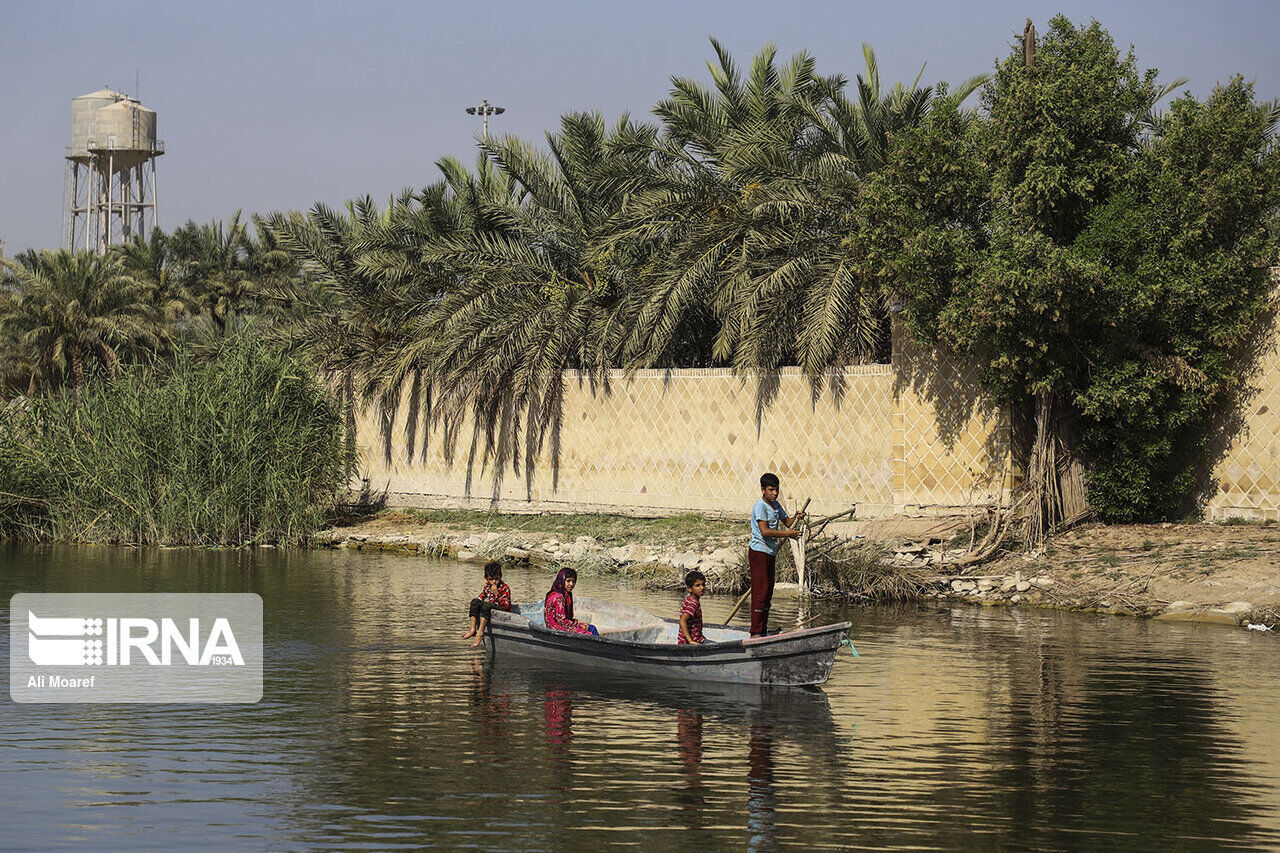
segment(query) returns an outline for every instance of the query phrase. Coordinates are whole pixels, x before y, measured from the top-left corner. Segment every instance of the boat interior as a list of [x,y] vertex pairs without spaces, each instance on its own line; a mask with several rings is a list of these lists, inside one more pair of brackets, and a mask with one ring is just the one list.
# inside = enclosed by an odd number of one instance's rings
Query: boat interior
[[[575,596],[574,618],[595,625],[601,637],[627,642],[669,644],[677,644],[679,627],[677,620],[661,618],[642,608]],[[729,642],[745,639],[748,633],[743,629],[704,626],[704,636],[711,642]],[[519,604],[518,613],[534,625],[545,626],[542,601]]]

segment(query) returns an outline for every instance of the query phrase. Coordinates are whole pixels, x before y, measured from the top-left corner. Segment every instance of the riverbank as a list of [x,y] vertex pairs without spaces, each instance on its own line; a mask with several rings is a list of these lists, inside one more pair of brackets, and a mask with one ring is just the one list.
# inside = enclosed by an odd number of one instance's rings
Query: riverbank
[[[1085,525],[1060,536],[1039,554],[1016,550],[967,571],[951,565],[967,543],[971,531],[963,519],[892,519],[848,522],[841,531],[880,553],[882,562],[909,581],[922,600],[961,600],[988,606],[1032,606],[1161,619],[1261,627],[1280,624],[1280,525],[1227,524]],[[458,510],[385,510],[348,519],[315,535],[320,546],[453,557],[465,561],[504,558],[548,567],[571,566],[586,574],[618,574],[650,588],[679,588],[685,572],[696,569],[706,574],[710,592],[732,594],[747,588],[743,522],[716,520],[693,514],[655,520],[599,514],[527,515]],[[779,580],[796,580],[784,548]]]

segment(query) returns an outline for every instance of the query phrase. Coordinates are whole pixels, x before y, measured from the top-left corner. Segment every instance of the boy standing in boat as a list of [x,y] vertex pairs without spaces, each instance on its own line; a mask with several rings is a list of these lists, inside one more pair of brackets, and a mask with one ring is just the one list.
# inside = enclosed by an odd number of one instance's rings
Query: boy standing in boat
[[775,581],[775,567],[778,547],[781,539],[798,538],[801,532],[792,527],[805,516],[803,510],[789,518],[778,499],[780,485],[778,477],[772,473],[764,473],[760,479],[762,495],[753,508],[750,521],[751,537],[748,554],[751,589],[751,619],[750,636],[755,637],[767,634],[768,618]]

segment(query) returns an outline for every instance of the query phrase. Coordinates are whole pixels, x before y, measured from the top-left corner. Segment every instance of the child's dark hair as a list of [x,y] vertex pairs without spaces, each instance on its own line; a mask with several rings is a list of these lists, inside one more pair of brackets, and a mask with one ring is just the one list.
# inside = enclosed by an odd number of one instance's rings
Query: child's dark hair
[[502,579],[502,571],[501,562],[494,560],[489,560],[484,567],[484,577],[486,580],[491,579]]
[[685,582],[686,588],[692,589],[695,583],[701,581],[705,584],[706,580],[705,575],[699,571],[695,570],[687,573],[684,580]]
[[780,484],[777,475],[772,473],[764,473],[760,479],[760,485],[762,489],[770,487],[778,488]]
[[571,579],[576,581],[578,579],[578,575],[575,569],[571,568],[563,568],[564,579],[567,580]]

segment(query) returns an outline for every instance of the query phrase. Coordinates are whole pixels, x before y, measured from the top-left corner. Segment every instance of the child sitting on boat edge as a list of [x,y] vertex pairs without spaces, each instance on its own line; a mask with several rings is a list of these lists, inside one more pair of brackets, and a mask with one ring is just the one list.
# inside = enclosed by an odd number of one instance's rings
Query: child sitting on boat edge
[[501,565],[498,561],[490,560],[484,566],[485,585],[479,596],[470,602],[469,611],[470,624],[467,632],[462,635],[462,640],[475,638],[472,648],[480,646],[483,641],[492,610],[512,611],[510,587],[503,582]]
[[550,590],[544,598],[544,623],[548,629],[580,634],[598,635],[598,631],[594,625],[590,625],[574,618],[572,592],[577,580],[577,572],[571,568],[562,568],[558,574]]

